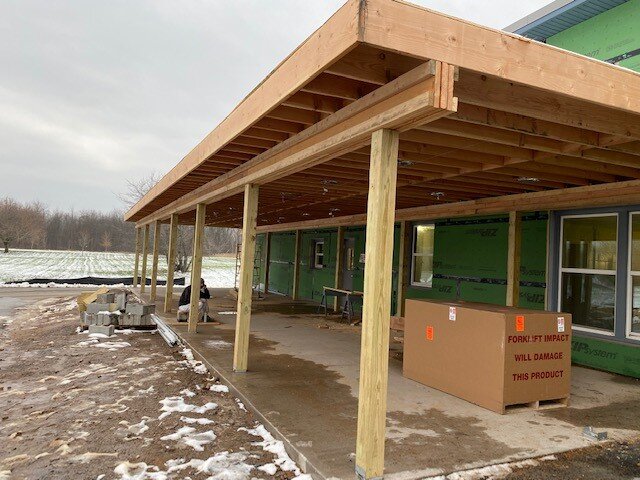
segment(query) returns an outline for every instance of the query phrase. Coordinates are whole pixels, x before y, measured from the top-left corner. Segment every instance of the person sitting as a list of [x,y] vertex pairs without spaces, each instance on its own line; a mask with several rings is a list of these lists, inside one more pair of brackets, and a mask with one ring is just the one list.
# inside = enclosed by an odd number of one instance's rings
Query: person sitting
[[[200,279],[200,286],[199,307],[198,305],[199,314],[198,321],[208,322],[208,299],[211,299],[210,293],[205,283],[204,279]],[[191,284],[183,290],[179,300],[178,312],[189,314],[191,293]],[[179,320],[180,322],[180,315]]]

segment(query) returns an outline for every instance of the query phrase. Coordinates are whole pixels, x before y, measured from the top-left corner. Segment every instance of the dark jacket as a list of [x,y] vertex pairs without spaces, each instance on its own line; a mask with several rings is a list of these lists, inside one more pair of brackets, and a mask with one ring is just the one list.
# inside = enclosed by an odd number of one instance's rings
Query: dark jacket
[[[191,288],[189,284],[183,291],[180,297],[179,302],[179,306],[187,305],[190,304]],[[209,290],[206,287],[200,291],[200,299],[211,299]]]

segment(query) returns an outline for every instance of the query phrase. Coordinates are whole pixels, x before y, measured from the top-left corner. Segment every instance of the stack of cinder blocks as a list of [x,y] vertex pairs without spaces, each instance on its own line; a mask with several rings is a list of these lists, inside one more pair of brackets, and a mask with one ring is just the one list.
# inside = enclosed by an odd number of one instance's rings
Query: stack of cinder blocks
[[152,325],[151,314],[155,312],[155,304],[146,305],[137,303],[127,303],[125,312],[120,321],[122,326],[148,326]]
[[95,301],[86,305],[86,311],[82,313],[82,317],[83,325],[88,326],[90,333],[103,333],[109,336],[113,334],[115,326],[128,327],[144,327],[153,325],[151,314],[155,312],[155,305],[146,305],[132,302],[128,302],[128,291],[119,291],[115,292],[105,293],[97,295]]

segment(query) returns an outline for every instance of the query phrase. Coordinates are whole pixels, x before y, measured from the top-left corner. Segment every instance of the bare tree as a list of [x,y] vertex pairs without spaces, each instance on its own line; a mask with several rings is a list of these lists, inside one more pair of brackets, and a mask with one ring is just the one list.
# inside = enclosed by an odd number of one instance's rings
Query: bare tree
[[35,203],[28,205],[23,205],[8,197],[0,200],[0,240],[4,248],[4,253],[9,253],[9,245],[24,246],[24,243],[30,242],[31,245],[42,245],[44,238],[45,219],[46,213],[42,204]]
[[[207,228],[205,232],[204,251],[209,254],[234,252],[240,236],[239,230],[231,228]],[[176,242],[176,258],[174,266],[175,271],[185,273],[190,269],[192,260],[191,254],[193,243],[193,229],[186,226],[179,226]],[[129,207],[134,205],[162,178],[157,172],[153,172],[137,181],[127,181],[127,191],[117,196]],[[160,237],[160,250],[165,256],[168,262],[169,235],[165,232]]]
[[103,248],[105,252],[109,251],[112,245],[111,233],[108,231],[104,231],[102,235],[101,242],[102,243],[100,243]]
[[90,233],[86,230],[81,230],[78,235],[78,245],[81,250],[84,251],[88,249],[91,241],[91,237]]

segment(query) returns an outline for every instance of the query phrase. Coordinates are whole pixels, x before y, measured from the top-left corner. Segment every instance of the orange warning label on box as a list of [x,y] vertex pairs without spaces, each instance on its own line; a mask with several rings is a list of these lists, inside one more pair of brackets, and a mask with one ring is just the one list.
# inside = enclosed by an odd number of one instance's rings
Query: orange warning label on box
[[434,331],[433,326],[427,326],[426,329],[426,339],[430,341],[432,341],[434,336]]
[[515,323],[517,333],[518,332],[524,332],[525,330],[525,317],[523,316],[516,316]]

